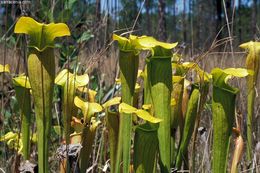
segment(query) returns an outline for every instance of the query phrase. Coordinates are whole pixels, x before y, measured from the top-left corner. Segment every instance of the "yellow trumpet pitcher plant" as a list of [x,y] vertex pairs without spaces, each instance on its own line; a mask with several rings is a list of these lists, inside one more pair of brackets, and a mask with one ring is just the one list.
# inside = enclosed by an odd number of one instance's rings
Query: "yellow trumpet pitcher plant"
[[[24,155],[23,149],[27,146],[24,146],[23,141],[23,135],[22,133],[18,134],[20,133],[15,133],[11,131],[9,132],[8,132],[4,135],[0,137],[0,142],[6,142],[7,145],[9,149],[13,149],[19,153],[20,154]],[[37,138],[35,132],[32,136],[31,140],[34,144],[35,143],[37,142]]]
[[[126,113],[128,117],[129,116],[133,116],[135,115],[140,118],[148,122],[153,123],[158,123],[162,121],[161,119],[152,116],[150,113],[143,109],[138,109],[123,102],[121,102],[121,98],[119,97],[115,97],[113,98],[102,105],[104,107],[106,114],[106,125],[109,131],[109,142],[110,152],[111,168],[111,172],[115,172],[116,166],[116,157],[118,150],[118,141],[120,141],[118,133],[119,128],[118,125],[118,114],[119,114],[123,116],[125,115],[121,113]],[[114,105],[118,105],[118,112],[112,111],[110,109],[111,106],[116,106]],[[141,161],[144,155],[140,155],[140,159],[138,159],[138,165],[142,165]],[[137,152],[136,155],[140,154],[142,152]]]
[[232,129],[235,117],[235,102],[236,96],[239,91],[239,89],[231,86],[228,84],[228,80],[234,77],[245,77],[252,74],[251,72],[245,69],[237,68],[230,68],[222,70],[223,69],[215,68],[211,71],[213,86],[212,109],[213,115],[212,119],[213,123],[213,146],[212,153],[213,157],[212,164],[212,173],[225,173],[227,170],[228,157],[231,137],[232,133]]
[[158,131],[159,149],[159,154],[160,158],[159,162],[160,164],[161,172],[166,173],[170,172],[171,156],[171,137],[170,133],[171,119],[171,102],[172,80],[172,70],[171,59],[173,55],[171,50],[178,45],[176,43],[166,43],[158,41],[152,37],[143,37],[137,40],[138,44],[137,48],[145,50],[149,50],[152,54],[146,58],[147,68],[147,81],[150,88],[151,98],[151,103],[154,110],[154,115],[158,118],[163,120],[159,125]]
[[259,71],[260,61],[260,42],[256,42],[250,41],[251,42],[244,43],[240,45],[240,47],[247,50],[248,54],[246,60],[246,69],[251,70],[255,73],[254,74],[250,76],[247,77],[247,148],[247,161],[252,162],[253,151],[252,150],[253,144],[255,144],[256,139],[253,139],[253,131],[256,130],[256,127],[254,113],[255,104],[254,106],[256,95],[256,88]]
[[100,123],[100,121],[95,118],[94,115],[97,113],[102,111],[104,109],[103,108],[100,104],[93,102],[89,102],[85,101],[81,98],[76,96],[74,99],[74,103],[77,107],[81,109],[83,114],[83,125],[81,141],[83,147],[80,153],[80,158],[79,163],[80,171],[81,173],[85,173],[88,166],[89,160],[90,155],[93,147],[92,147],[95,137],[96,128],[97,128]]
[[110,107],[121,103],[121,97],[114,97],[102,105],[104,107],[106,116],[105,117],[105,122],[107,130],[108,128],[109,151],[110,157],[111,173],[114,173],[115,171],[116,158],[118,150],[118,146],[119,126],[119,112],[111,110]]
[[31,111],[31,97],[30,90],[31,88],[28,77],[22,74],[23,75],[13,78],[13,82],[16,94],[16,97],[19,104],[21,116],[22,125],[21,126],[22,137],[23,149],[23,156],[25,160],[29,160],[30,156],[30,131]]
[[[68,145],[70,144],[70,136],[72,132],[71,126],[72,116],[77,114],[78,109],[74,104],[74,98],[76,93],[76,89],[87,85],[89,81],[89,77],[88,74],[78,75],[71,73],[70,73],[68,69],[64,69],[59,73],[55,79],[55,84],[56,84],[62,87],[62,117],[64,130],[63,131],[63,138],[67,146]],[[70,172],[70,168],[69,167],[70,163],[68,163],[69,159],[67,159],[63,161],[67,164],[61,164],[66,168],[66,172]]]
[[72,116],[77,114],[77,108],[74,104],[74,100],[76,89],[87,85],[89,81],[89,77],[88,74],[79,75],[73,74],[68,71],[68,69],[64,69],[59,73],[55,79],[55,84],[56,84],[62,87],[63,96],[62,101],[62,112],[63,116],[62,116],[64,128],[64,141],[65,139],[67,146],[70,142],[71,127],[70,125],[72,118]]
[[[130,34],[129,38],[123,37],[113,34],[113,40],[118,41],[119,53],[119,58],[120,76],[122,96],[122,101],[132,106],[133,106],[134,102],[135,86],[137,77],[139,61],[139,52],[136,48],[136,42],[139,38],[139,37],[131,35]],[[123,162],[123,172],[128,173],[130,168],[130,157],[131,143],[132,121],[132,117],[122,112],[123,116],[120,116],[119,130],[119,134],[118,149],[116,160],[115,172],[120,172],[120,167],[121,159]]]
[[38,145],[38,165],[39,173],[44,173],[49,172],[48,158],[49,144],[50,131],[51,127],[52,109],[53,90],[54,86],[55,72],[54,39],[57,37],[69,36],[70,32],[68,26],[63,23],[52,23],[48,24],[40,23],[29,17],[20,17],[15,26],[14,32],[20,34],[25,34],[29,35],[28,54],[28,74],[31,85],[32,91],[35,107],[36,118]]
[[[182,65],[182,64],[176,62],[172,62],[173,75],[172,76],[172,87],[173,89],[170,97],[176,101],[176,103],[175,105],[171,105],[171,165],[173,166],[175,163],[176,149],[175,145],[176,141],[175,142],[176,134],[176,129],[179,127],[181,133],[183,131],[184,123],[184,118],[182,108],[183,102],[185,102],[183,98],[184,93],[185,89],[184,84],[186,80],[185,77],[186,74],[188,69],[184,68]],[[179,57],[180,59],[180,55],[178,55]],[[171,58],[174,59],[174,57]]]
[[[178,170],[181,168],[182,162],[183,160],[187,160],[188,150],[188,146],[191,140],[192,135],[194,134],[194,138],[196,138],[196,134],[198,126],[200,119],[200,115],[203,110],[206,100],[208,93],[211,76],[202,70],[196,63],[186,62],[182,64],[182,68],[183,67],[187,69],[191,69],[195,71],[197,79],[195,79],[195,83],[193,85],[192,83],[192,88],[190,97],[188,101],[187,108],[185,111],[184,121],[183,128],[181,131],[180,141],[178,150],[176,158],[176,162],[175,166]],[[193,143],[195,140],[197,139],[193,139]],[[193,145],[195,145],[194,142]]]

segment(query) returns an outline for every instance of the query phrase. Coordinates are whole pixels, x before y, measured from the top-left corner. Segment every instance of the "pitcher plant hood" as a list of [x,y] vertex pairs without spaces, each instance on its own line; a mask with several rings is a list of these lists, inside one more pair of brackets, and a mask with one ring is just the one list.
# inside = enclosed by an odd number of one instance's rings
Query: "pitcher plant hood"
[[30,47],[34,48],[38,51],[42,52],[43,51],[48,47],[54,47],[54,39],[57,37],[70,36],[70,31],[67,25],[63,23],[56,23],[58,24],[52,23],[48,24],[40,23],[29,17],[23,17],[19,18],[15,26],[14,32],[16,33],[27,34],[30,36],[30,41],[28,47]]

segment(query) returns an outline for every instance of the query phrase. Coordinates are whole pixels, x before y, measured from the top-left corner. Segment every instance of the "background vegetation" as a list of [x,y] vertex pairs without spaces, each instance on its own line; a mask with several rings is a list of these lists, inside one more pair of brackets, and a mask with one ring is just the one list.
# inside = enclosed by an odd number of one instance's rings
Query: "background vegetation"
[[[117,50],[112,43],[112,33],[132,33],[136,35],[150,35],[162,41],[171,42],[180,42],[177,51],[185,61],[196,61],[205,71],[210,72],[213,67],[240,67],[245,65],[245,53],[237,47],[242,43],[251,40],[260,41],[260,0],[254,0],[144,0],[37,0],[27,1],[21,4],[13,3],[6,4],[0,0],[0,64],[10,64],[12,72],[16,74],[27,72],[26,57],[26,45],[27,37],[15,35],[13,31],[15,23],[20,16],[30,16],[40,22],[64,22],[70,27],[71,37],[61,38],[56,46],[60,48],[56,51],[57,71],[63,68],[76,69],[80,72],[87,72],[90,77],[89,88],[98,91],[97,97],[99,103],[104,103],[115,88],[115,80],[119,74]],[[20,120],[14,89],[7,76],[1,75],[0,80],[0,136],[12,130],[20,130]],[[198,172],[209,172],[211,160],[212,127],[210,114],[211,110],[210,106],[212,102],[208,101],[202,114],[200,126],[201,130],[197,139],[198,151],[195,157]],[[103,125],[98,127],[94,143],[94,147],[89,167],[93,166],[90,171],[95,172],[104,170],[109,156],[105,153],[99,153],[100,146],[106,145],[107,137],[107,130]],[[246,89],[245,79],[233,82],[241,91],[237,100],[236,111],[239,116],[243,117],[241,133],[246,135]],[[0,168],[10,172],[12,167],[16,167],[18,156],[14,150],[8,149],[5,143],[0,142]],[[61,138],[52,130],[51,147],[52,155],[49,159],[52,171],[58,170],[57,151]],[[260,154],[260,126],[256,126],[253,131],[254,141],[253,146],[255,171],[259,172]],[[53,117],[53,125],[61,121],[61,91],[56,86],[54,94],[55,113]],[[256,89],[255,118],[255,124],[259,124],[260,104],[258,94],[260,90],[259,83]],[[251,166],[246,163],[245,154],[240,165],[241,170],[248,170]],[[139,66],[143,70],[144,58]],[[190,76],[191,81],[194,76]]]

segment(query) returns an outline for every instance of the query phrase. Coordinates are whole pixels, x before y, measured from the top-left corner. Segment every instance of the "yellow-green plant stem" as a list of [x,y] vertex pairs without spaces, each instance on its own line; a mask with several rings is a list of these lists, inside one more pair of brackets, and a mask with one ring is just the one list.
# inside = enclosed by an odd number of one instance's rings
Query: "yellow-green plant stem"
[[152,104],[151,97],[151,89],[147,76],[147,65],[145,65],[144,76],[143,74],[144,84],[144,104]]
[[119,117],[118,112],[114,112],[108,109],[107,107],[106,112],[106,125],[108,129],[109,143],[110,162],[111,167],[111,169],[110,167],[111,173],[114,173],[115,171],[115,167],[116,159],[118,140],[119,122]]
[[151,57],[147,59],[147,63],[148,79],[151,86],[151,93],[152,103],[154,110],[154,115],[158,118],[163,120],[159,125],[158,131],[159,149],[160,162],[161,173],[170,173],[171,153],[171,141],[170,137],[171,137],[170,133],[171,117],[171,108],[170,104],[171,102],[172,80],[172,74],[171,57],[155,57]]
[[80,173],[86,173],[86,171],[89,165],[89,161],[90,155],[93,149],[92,144],[93,146],[94,138],[95,140],[96,127],[94,128],[89,127],[85,127],[83,130],[82,135],[82,145],[83,147],[80,152]]
[[155,173],[156,171],[156,157],[158,153],[158,141],[157,136],[158,124],[145,123],[145,124],[140,125],[136,128],[135,132],[134,145],[134,169],[136,173]]
[[46,173],[49,171],[48,158],[49,144],[48,144],[50,136],[51,123],[52,113],[52,106],[53,92],[55,73],[55,69],[54,48],[47,48],[42,51],[38,51],[34,48],[30,48],[29,52],[28,63],[28,73],[32,89],[33,98],[34,98],[36,118],[37,131],[38,151],[38,161],[39,173]]
[[254,101],[256,93],[255,94],[255,89],[254,85],[251,85],[253,81],[251,79],[248,78],[253,78],[250,76],[248,77],[247,84],[248,95],[247,98],[247,160],[251,162],[252,160],[252,154],[253,137],[252,138],[253,130],[253,124],[254,106]]
[[[120,76],[122,88],[121,90],[122,94],[122,102],[127,103],[125,104],[133,105],[133,100],[135,89],[135,85],[137,77],[138,68],[139,60],[138,56],[135,51],[126,51],[120,50],[119,56]],[[130,158],[131,142],[132,120],[132,115],[130,114],[122,113],[122,115],[120,115],[119,132],[118,149],[116,161],[115,173],[119,173],[120,172],[120,168],[121,158],[123,155],[123,171],[124,173],[128,173],[130,168]]]
[[30,158],[30,130],[31,112],[31,104],[30,89],[24,88],[26,87],[15,86],[16,97],[20,108],[22,124],[21,127],[22,136],[23,150],[23,156],[25,160],[29,160]]

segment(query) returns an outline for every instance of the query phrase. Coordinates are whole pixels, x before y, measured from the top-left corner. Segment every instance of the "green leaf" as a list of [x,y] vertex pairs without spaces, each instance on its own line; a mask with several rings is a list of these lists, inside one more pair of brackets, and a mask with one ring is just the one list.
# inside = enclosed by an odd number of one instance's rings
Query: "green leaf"
[[[28,77],[24,76],[20,76],[16,78],[17,79],[16,81],[20,86],[16,86],[14,87],[16,95],[17,100],[19,105],[20,114],[22,122],[21,123],[21,127],[22,137],[21,137],[23,145],[23,155],[26,160],[30,158],[30,146],[31,128],[31,116],[32,112],[31,105],[31,98],[30,89],[27,89],[29,88],[32,88],[27,84],[29,84]],[[27,88],[26,89],[24,86],[29,87]],[[13,79],[14,82],[16,80],[14,79]],[[22,77],[22,81],[21,79]]]
[[88,31],[90,30],[83,32],[79,39],[78,38],[77,43],[81,43],[80,44],[84,42],[86,42],[90,39],[94,37],[94,35],[90,33],[92,32]]
[[65,9],[72,9],[73,5],[78,1],[76,0],[70,0],[66,1],[65,5]]
[[66,69],[63,70],[56,76],[55,80],[55,84],[62,86],[64,86],[68,78],[72,77],[70,76],[72,75],[68,74],[70,72]]
[[122,50],[128,50],[129,48],[129,50],[133,49],[130,43],[130,40],[124,37],[118,36],[120,35],[113,34],[113,40],[117,41],[118,43],[119,48]]
[[189,62],[184,62],[183,64],[182,62],[182,66],[187,70],[188,69],[194,69],[196,71],[197,75],[197,81],[195,82],[200,82],[202,80],[207,82],[211,79],[211,75],[210,75],[199,67],[197,63]]
[[[132,36],[129,41],[129,44],[125,45],[128,47],[123,48],[119,46],[120,47],[119,56],[120,76],[121,84],[122,102],[126,103],[132,106],[133,106],[134,102],[135,86],[137,78],[139,60],[138,56],[139,52],[135,48],[135,44],[134,39]],[[131,137],[132,127],[132,116],[125,113],[121,113],[120,121],[119,126],[119,135],[118,150],[116,160],[115,172],[120,172],[120,166],[123,159],[123,172],[125,173],[129,172],[130,164]]]
[[88,127],[83,129],[82,138],[82,146],[86,146],[88,147],[83,147],[80,152],[80,157],[79,161],[80,171],[81,172],[85,173],[87,168],[88,168],[89,163],[90,159],[90,154],[92,153],[93,147],[90,146],[93,146],[94,141],[96,134],[96,130],[98,126],[100,123],[100,121],[97,121],[95,117],[92,117],[90,121],[90,125],[89,129]]

